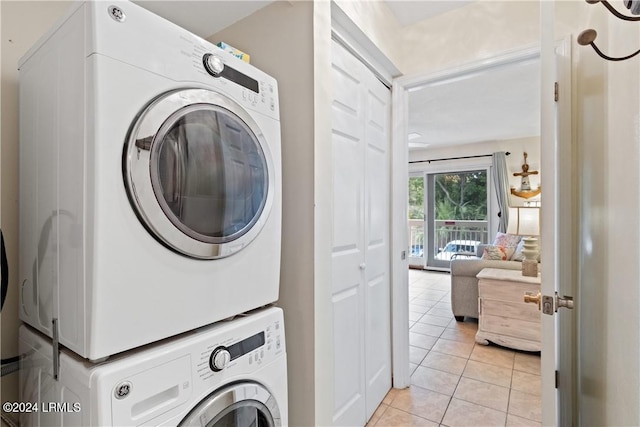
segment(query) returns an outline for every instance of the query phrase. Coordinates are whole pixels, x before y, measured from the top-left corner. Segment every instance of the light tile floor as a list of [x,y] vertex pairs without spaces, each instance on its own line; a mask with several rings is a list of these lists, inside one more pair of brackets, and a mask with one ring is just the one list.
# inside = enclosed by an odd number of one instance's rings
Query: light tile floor
[[450,295],[450,274],[409,270],[410,359],[412,374],[411,387],[401,390],[391,389],[366,426],[388,427],[401,426],[541,426],[541,405],[540,354],[515,351],[494,345],[486,346],[476,344],[474,339],[478,322],[468,318],[463,322],[456,322],[451,312]]

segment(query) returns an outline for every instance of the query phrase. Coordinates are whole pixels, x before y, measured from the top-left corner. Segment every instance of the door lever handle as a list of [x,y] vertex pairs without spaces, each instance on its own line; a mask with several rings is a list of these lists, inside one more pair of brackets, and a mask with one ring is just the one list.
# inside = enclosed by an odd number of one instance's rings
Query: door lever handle
[[574,308],[574,304],[573,297],[569,297],[567,296],[561,297],[556,294],[556,306],[555,310],[557,313],[558,309],[559,308],[563,308],[572,309]]
[[536,293],[538,294],[534,294],[531,292],[526,292],[524,295],[524,302],[527,303],[534,303],[538,305],[538,309],[541,310],[541,300],[542,296],[541,292]]

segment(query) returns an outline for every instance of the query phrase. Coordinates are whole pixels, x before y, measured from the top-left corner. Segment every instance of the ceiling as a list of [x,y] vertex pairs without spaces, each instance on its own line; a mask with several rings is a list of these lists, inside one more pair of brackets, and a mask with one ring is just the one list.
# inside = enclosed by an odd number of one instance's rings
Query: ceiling
[[394,14],[400,25],[407,26],[433,17],[464,6],[473,2],[466,0],[450,0],[446,1],[432,0],[424,0],[420,1],[414,0],[383,0]]
[[200,1],[182,0],[178,1],[156,0],[133,0],[133,2],[172,22],[203,38],[207,38],[213,34],[238,21],[271,3],[273,0],[230,0]]
[[448,145],[523,138],[540,135],[540,80],[539,60],[535,58],[474,73],[443,81],[432,83],[409,93],[409,114],[408,135],[410,148],[421,148]]
[[[520,138],[539,135],[539,72],[537,62],[529,62],[496,69],[492,73],[485,72],[425,86],[419,90],[411,91],[409,98],[409,122],[410,148],[422,148],[435,146]],[[206,38],[262,8],[270,4],[273,0],[228,0],[200,1],[132,0],[136,3],[201,37]],[[407,26],[469,4],[473,1],[459,0],[440,1],[434,0],[383,0],[395,15],[400,25]]]

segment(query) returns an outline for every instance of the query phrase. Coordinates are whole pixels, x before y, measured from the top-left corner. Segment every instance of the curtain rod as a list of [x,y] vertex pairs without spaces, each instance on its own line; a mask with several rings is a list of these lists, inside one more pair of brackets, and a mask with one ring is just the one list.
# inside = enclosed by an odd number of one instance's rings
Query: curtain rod
[[[442,158],[438,159],[426,160],[410,161],[409,164],[418,163],[422,163],[426,162],[428,163],[440,161],[453,160],[467,159],[474,158],[486,157],[490,157],[493,155],[491,154],[486,154],[484,155],[480,155],[466,156],[458,157]],[[505,152],[506,157],[507,156],[511,154],[510,152]]]

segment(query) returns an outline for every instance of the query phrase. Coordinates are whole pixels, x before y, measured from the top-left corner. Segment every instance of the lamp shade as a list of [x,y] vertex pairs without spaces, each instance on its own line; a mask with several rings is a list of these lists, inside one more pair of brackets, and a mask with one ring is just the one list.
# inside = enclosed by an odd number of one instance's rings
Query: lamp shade
[[540,208],[536,207],[509,207],[509,221],[507,231],[508,234],[526,235],[537,236],[540,232],[540,227],[539,214]]

